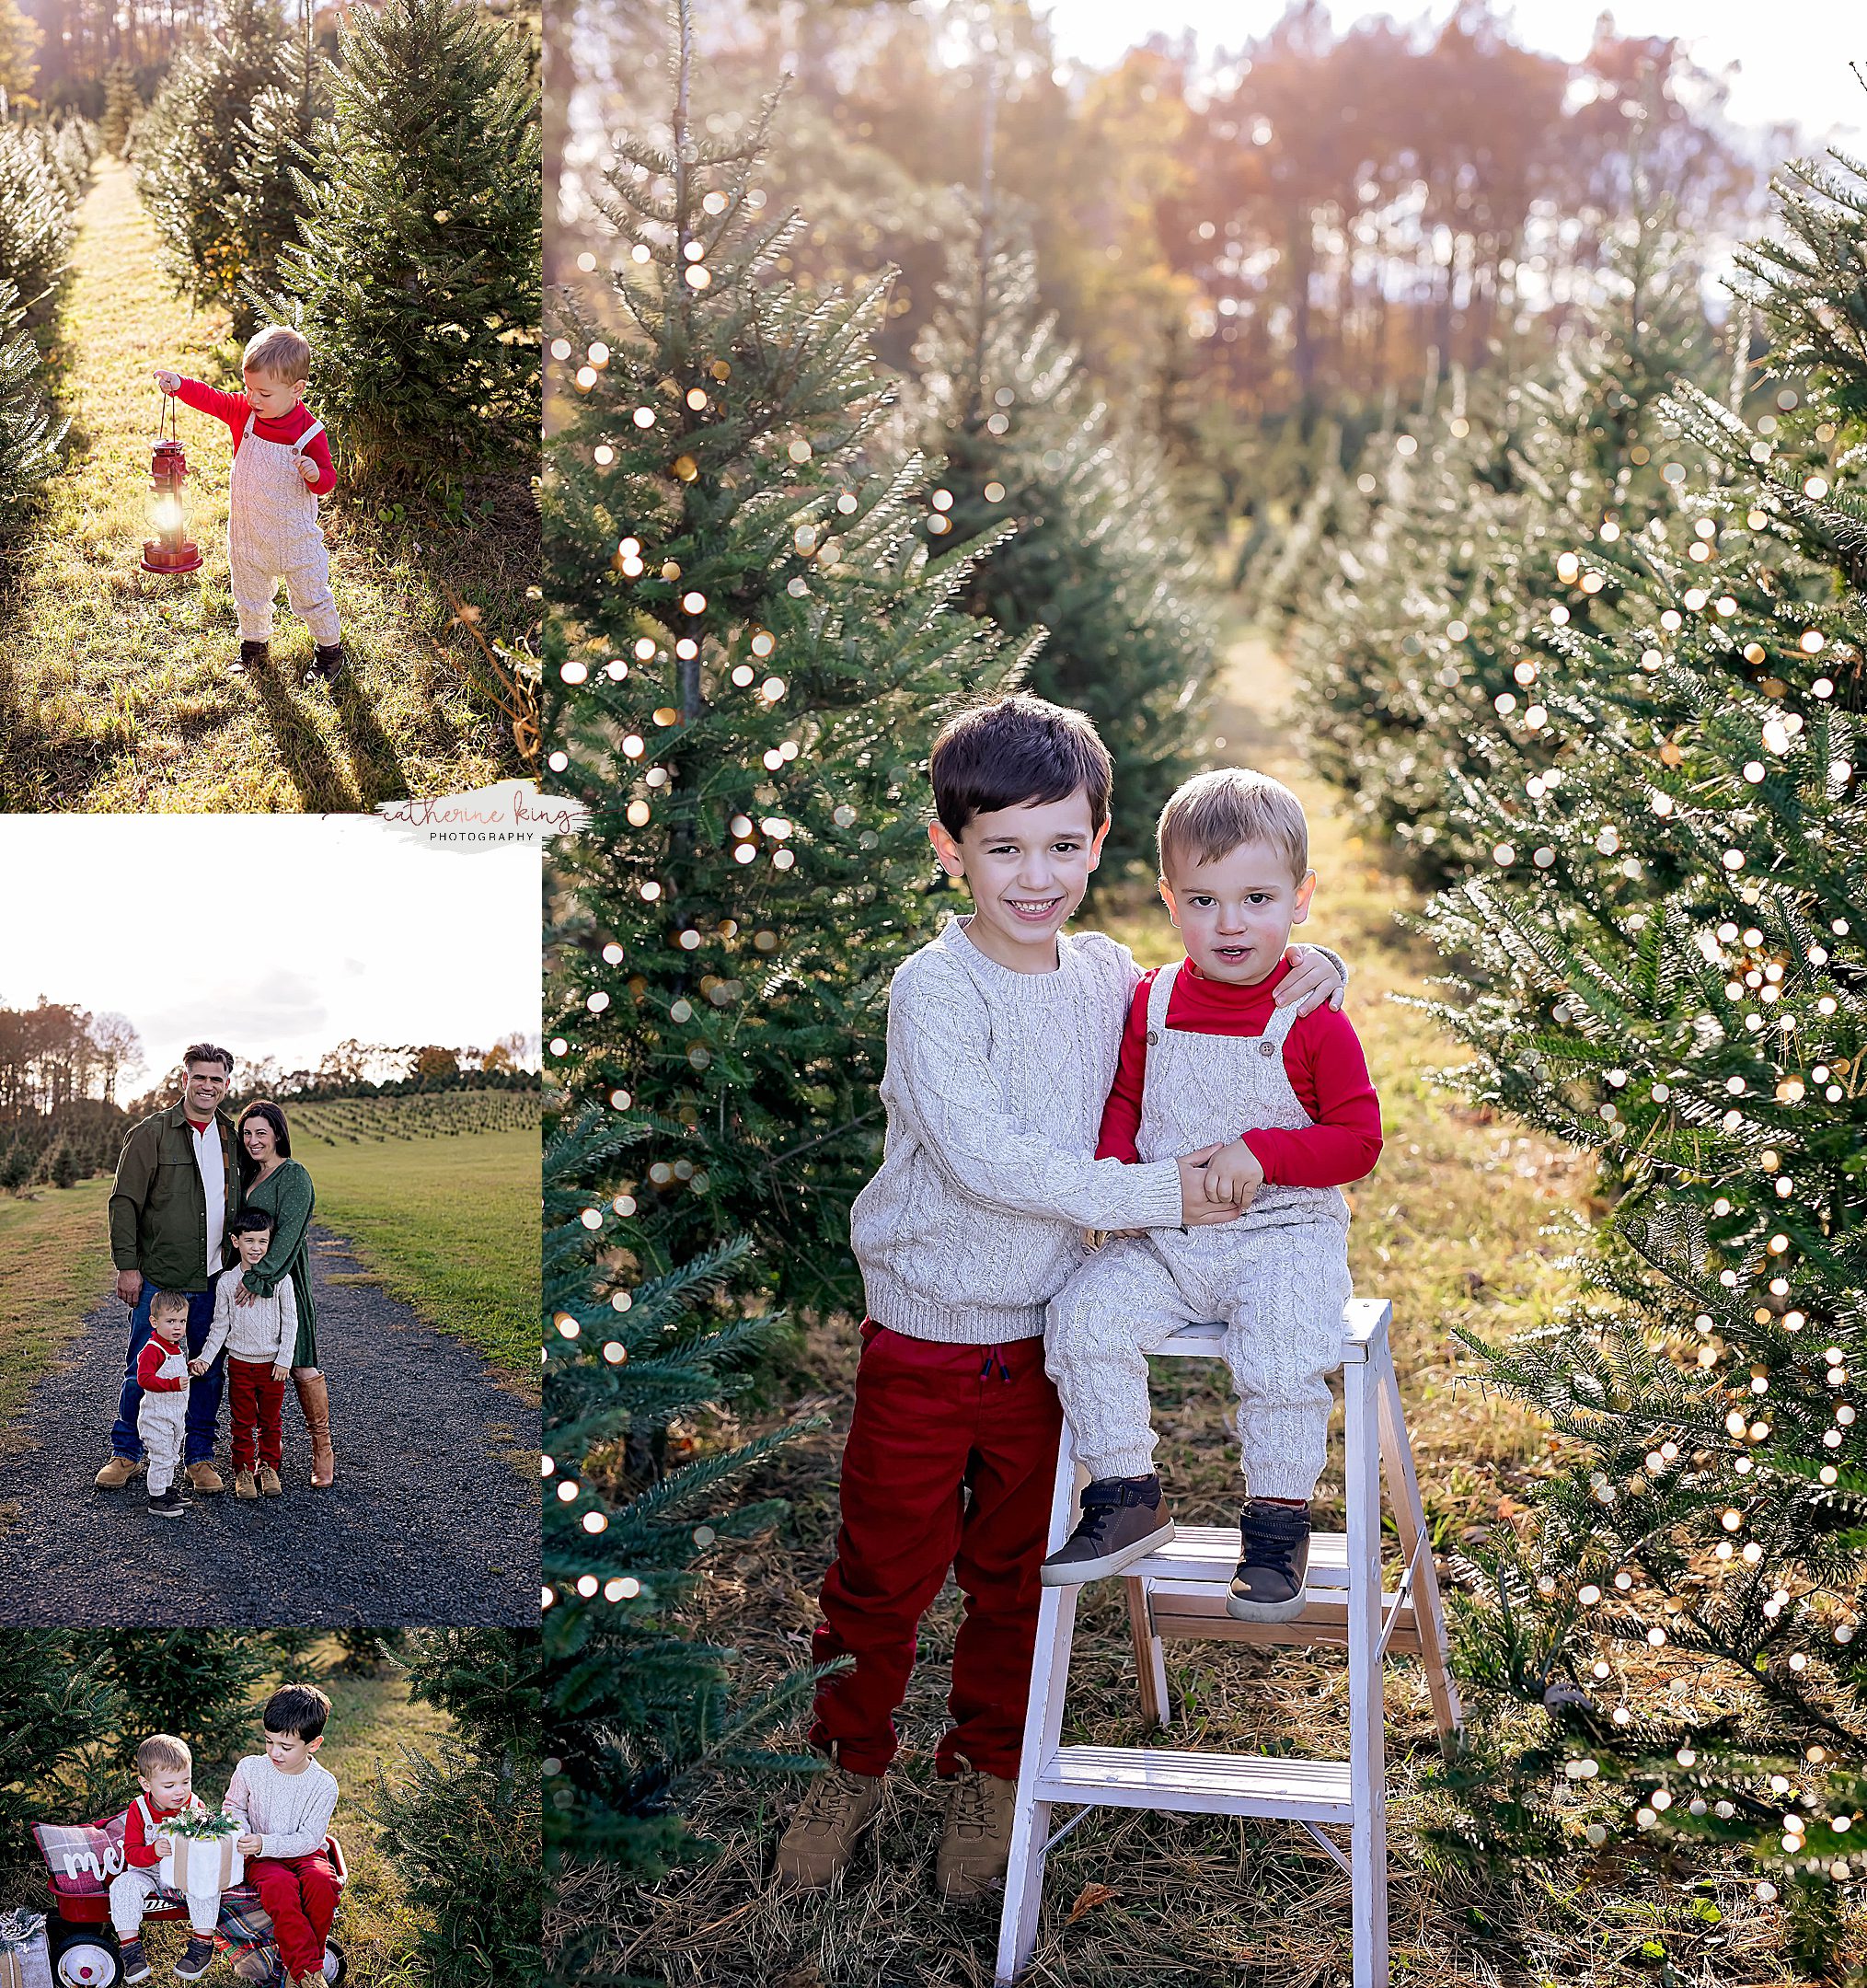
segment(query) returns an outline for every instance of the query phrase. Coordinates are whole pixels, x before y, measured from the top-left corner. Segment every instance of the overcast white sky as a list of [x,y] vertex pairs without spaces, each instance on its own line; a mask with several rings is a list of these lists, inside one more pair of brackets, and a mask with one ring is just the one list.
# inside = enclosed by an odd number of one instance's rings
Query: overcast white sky
[[[1867,128],[1867,95],[1848,66],[1850,60],[1867,60],[1867,29],[1850,29],[1841,0],[1625,0],[1608,8],[1621,34],[1680,35],[1700,66],[1720,74],[1734,62],[1728,111],[1739,122],[1755,126],[1792,121],[1815,143]],[[1055,0],[1049,13],[1060,53],[1103,68],[1115,63],[1125,49],[1157,31],[1175,36],[1192,28],[1206,55],[1265,32],[1284,12],[1285,0],[1153,0],[1140,11],[1128,0]],[[1519,41],[1573,62],[1585,54],[1601,6],[1595,0],[1521,0],[1508,12]],[[1339,26],[1382,14],[1401,21],[1446,18],[1448,5],[1372,6],[1339,0],[1329,11]]]
[[166,1073],[191,1038],[207,1037],[242,1057],[273,1056],[294,1068],[342,1039],[488,1046],[503,1034],[540,1029],[540,851],[531,848],[435,853],[366,816],[0,815],[0,875],[6,878],[0,942],[0,1004],[29,1007],[39,997],[129,1016],[144,1040],[147,1082]]

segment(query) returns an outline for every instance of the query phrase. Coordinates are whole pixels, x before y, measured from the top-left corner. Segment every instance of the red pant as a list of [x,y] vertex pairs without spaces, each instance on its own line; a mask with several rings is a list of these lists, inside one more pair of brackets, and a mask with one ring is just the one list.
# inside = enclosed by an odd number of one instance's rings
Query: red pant
[[294,1982],[304,1973],[322,1974],[326,1946],[340,1893],[337,1878],[324,1853],[320,1852],[298,1857],[248,1859],[246,1868],[248,1879],[257,1887],[260,1903],[271,1917],[282,1962]]
[[897,1750],[892,1715],[903,1701],[915,1658],[916,1624],[951,1567],[965,1598],[964,1616],[955,1640],[949,1705],[952,1723],[937,1749],[937,1772],[950,1777],[966,1765],[1010,1779],[1017,1774],[1031,1670],[1043,1555],[1062,1413],[1037,1336],[993,1348],[916,1340],[865,1322],[853,1419],[843,1454],[837,1555],[822,1588],[813,1661],[853,1656],[853,1667],[819,1685],[811,1738],[853,1773],[881,1774]]
[[282,1414],[285,1382],[273,1380],[271,1366],[229,1358],[225,1368],[230,1380],[231,1454],[235,1469],[253,1469],[257,1460],[278,1469],[282,1462]]

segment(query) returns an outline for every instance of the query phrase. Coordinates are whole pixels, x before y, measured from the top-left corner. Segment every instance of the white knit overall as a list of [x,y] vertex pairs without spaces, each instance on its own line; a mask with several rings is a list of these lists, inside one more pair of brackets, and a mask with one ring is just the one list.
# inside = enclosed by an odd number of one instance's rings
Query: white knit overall
[[[1252,1497],[1308,1498],[1323,1466],[1331,1399],[1327,1379],[1340,1362],[1343,1307],[1352,1293],[1346,1259],[1347,1203],[1339,1190],[1265,1185],[1239,1220],[1229,1225],[1150,1231],[1146,1238],[1112,1238],[1077,1272],[1049,1306],[1045,1356],[1083,1461],[1095,1478],[1140,1476],[1150,1471],[1156,1439],[1151,1427],[1145,1352],[1183,1323],[1216,1319],[1225,1322],[1224,1354],[1241,1403],[1238,1419],[1242,1467]],[[1247,1129],[1299,1129],[1313,1124],[1287,1079],[1283,1052],[1297,1010],[1275,1008],[1262,1035],[1248,1038],[1170,1029],[1166,1020],[1178,966],[1158,972],[1150,988],[1142,1114],[1136,1145],[1144,1163],[1235,1140]]]
[[189,1357],[185,1344],[179,1344],[164,1358],[157,1371],[161,1379],[181,1378],[185,1384],[178,1391],[144,1392],[138,1410],[137,1431],[147,1455],[146,1488],[152,1497],[170,1488],[183,1452],[186,1416],[189,1395],[187,1381]]
[[330,588],[328,554],[318,522],[318,501],[305,482],[300,468],[304,448],[324,430],[315,422],[292,444],[270,441],[257,434],[255,416],[249,415],[232,465],[228,536],[230,580],[242,641],[265,641],[271,637],[277,584],[283,577],[292,607],[303,618],[317,645],[335,645],[340,638],[340,620]]

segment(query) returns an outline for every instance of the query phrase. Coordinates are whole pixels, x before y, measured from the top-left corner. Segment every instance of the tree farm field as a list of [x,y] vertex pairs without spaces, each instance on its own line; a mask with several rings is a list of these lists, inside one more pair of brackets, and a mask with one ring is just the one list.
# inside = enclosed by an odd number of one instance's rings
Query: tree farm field
[[[1391,1300],[1393,1347],[1434,1547],[1442,1557],[1522,1513],[1549,1440],[1535,1418],[1461,1379],[1471,1366],[1454,1328],[1498,1339],[1538,1329],[1573,1291],[1567,1259],[1591,1200],[1588,1160],[1467,1105],[1430,1076],[1463,1058],[1411,1000],[1430,996],[1437,956],[1396,921],[1418,903],[1337,793],[1302,767],[1287,714],[1295,678],[1267,644],[1235,627],[1209,719],[1210,762],[1254,766],[1289,782],[1305,802],[1319,884],[1308,936],[1341,951],[1351,969],[1349,1006],[1382,1101],[1387,1143],[1376,1174],[1352,1190],[1351,1259],[1357,1294]],[[788,1898],[768,1885],[772,1849],[796,1797],[780,1780],[705,1779],[685,1811],[720,1854],[683,1863],[652,1888],[619,1890],[601,1870],[574,1872],[562,1899],[566,1931],[602,1923],[619,1942],[621,1968],[667,1982],[758,1979],[835,1987],[876,1980],[936,1988],[990,1981],[1000,1903],[940,1906],[929,1889],[942,1809],[932,1766],[961,1609],[951,1581],[926,1618],[879,1831],[836,1893]],[[1422,1832],[1451,1818],[1423,1676],[1406,1659],[1387,1671],[1390,1934],[1396,1979],[1443,1988],[1475,1981],[1612,1985],[1666,1975],[1757,1983],[1792,1979],[1780,1934],[1740,1868],[1712,1864],[1667,1875],[1608,1855],[1552,1875],[1524,1865],[1509,1878],[1485,1878],[1444,1861]],[[1111,1988],[1136,1980],[1263,1984],[1347,1979],[1348,1880],[1292,1826],[1101,1810],[1052,1854],[1032,1982]],[[766,1687],[807,1662],[818,1587],[835,1548],[837,1462],[856,1380],[853,1320],[812,1323],[758,1389],[697,1432],[701,1449],[749,1440],[808,1414],[830,1417],[749,1474],[741,1495],[785,1497],[790,1516],[771,1532],[709,1550],[683,1626],[739,1651],[742,1686]],[[1175,1747],[1330,1756],[1345,1747],[1346,1671],[1340,1652],[1168,1645]],[[1151,1385],[1163,1478],[1184,1522],[1229,1523],[1239,1497],[1227,1381],[1202,1362],[1158,1361]],[[1144,1737],[1124,1605],[1114,1582],[1085,1589],[1078,1617],[1066,1740],[1133,1746]],[[1164,907],[1125,883],[1091,899],[1078,923],[1117,935],[1148,965],[1174,956]],[[1343,1524],[1340,1412],[1317,1502],[1320,1525]]]
[[[317,1196],[317,1221],[343,1234],[366,1269],[331,1281],[373,1283],[409,1304],[423,1321],[467,1341],[528,1401],[536,1396],[539,1166],[538,1104],[535,1092],[471,1092],[339,1101],[288,1109],[294,1153],[312,1172]],[[0,1197],[0,1425],[8,1423],[82,1320],[111,1287],[106,1219],[111,1183],[100,1177],[63,1190],[42,1185],[22,1199]]]
[[501,534],[483,518],[465,540],[440,519],[418,532],[384,524],[353,504],[326,505],[324,520],[351,668],[330,687],[300,687],[311,639],[295,617],[281,616],[270,668],[240,676],[225,545],[229,464],[226,429],[184,409],[179,419],[189,464],[189,532],[203,554],[199,572],[176,578],[142,572],[150,453],[159,410],[152,369],[167,365],[225,387],[239,387],[238,349],[223,309],[196,310],[173,295],[129,167],[101,155],[79,214],[71,281],[55,332],[52,377],[73,430],[31,533],[8,559],[0,609],[0,710],[11,733],[0,798],[8,810],[360,811],[388,799],[474,788],[512,770],[512,739],[474,676],[479,653],[447,593],[487,631],[523,630],[535,614],[536,529]]

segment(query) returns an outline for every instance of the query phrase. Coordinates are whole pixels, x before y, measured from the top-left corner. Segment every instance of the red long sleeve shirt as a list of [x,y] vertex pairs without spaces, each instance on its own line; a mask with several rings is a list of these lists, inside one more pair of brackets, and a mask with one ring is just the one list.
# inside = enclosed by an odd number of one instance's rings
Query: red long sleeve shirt
[[[243,395],[224,392],[183,376],[177,398],[190,408],[211,415],[228,424],[236,454],[241,445],[251,408]],[[302,402],[282,418],[256,420],[253,432],[259,439],[288,445],[295,443],[316,421]],[[317,469],[317,479],[306,487],[319,497],[334,491],[336,480],[327,433],[321,433],[304,448],[303,455]]]
[[[1285,1042],[1284,1061],[1293,1089],[1314,1125],[1301,1129],[1240,1127],[1240,1135],[1262,1167],[1268,1185],[1319,1187],[1343,1186],[1372,1172],[1383,1144],[1379,1106],[1358,1037],[1345,1015],[1324,1006],[1295,1022]],[[1176,978],[1168,1011],[1168,1026],[1193,1033],[1255,1037],[1262,1034],[1273,1011],[1274,991],[1291,970],[1286,961],[1256,985],[1243,986],[1210,981],[1188,961]],[[1097,1156],[1136,1162],[1147,1054],[1147,1011],[1155,973],[1145,973],[1135,991],[1124,1029],[1116,1077],[1102,1117]]]
[[[125,1861],[128,1867],[149,1868],[159,1863],[159,1855],[149,1839],[163,1832],[166,1825],[187,1809],[205,1807],[198,1796],[191,1795],[188,1800],[174,1809],[163,1809],[146,1796],[130,1805],[123,1840]],[[154,1831],[145,1829],[143,1811],[145,1803],[155,1823]]]
[[139,1354],[137,1365],[138,1386],[144,1392],[163,1392],[180,1391],[189,1385],[186,1376],[162,1377],[158,1370],[168,1354],[179,1349],[153,1334]]

